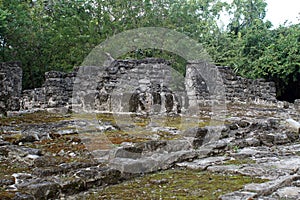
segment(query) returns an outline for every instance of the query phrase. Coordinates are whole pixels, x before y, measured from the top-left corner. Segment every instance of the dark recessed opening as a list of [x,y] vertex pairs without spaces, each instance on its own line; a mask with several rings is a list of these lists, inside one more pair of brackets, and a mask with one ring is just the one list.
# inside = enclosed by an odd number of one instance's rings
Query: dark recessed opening
[[300,73],[299,73],[296,78],[297,81],[291,81],[283,88],[281,92],[279,92],[281,88],[278,88],[277,86],[277,95],[278,95],[277,99],[283,101],[287,101],[293,103],[295,99],[300,99]]

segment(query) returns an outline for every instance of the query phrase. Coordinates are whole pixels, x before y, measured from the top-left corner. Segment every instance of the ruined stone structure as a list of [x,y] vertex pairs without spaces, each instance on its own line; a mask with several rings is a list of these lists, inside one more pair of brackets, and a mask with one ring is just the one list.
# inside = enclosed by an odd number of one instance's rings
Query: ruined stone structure
[[[135,60],[129,61],[125,60],[119,61],[114,61],[108,68],[94,67],[81,67],[78,71],[74,86],[73,97],[73,106],[86,111],[92,110],[103,111],[126,112],[143,112],[148,113],[152,112],[161,113],[176,113],[180,112],[180,108],[179,95],[177,94],[179,89],[175,87],[180,80],[176,80],[175,75],[176,71],[172,69],[169,63],[161,59],[146,59],[144,60]],[[181,80],[181,91],[184,91],[184,82]]]
[[244,103],[251,102],[262,104],[269,103],[276,103],[276,88],[274,82],[269,82],[264,79],[256,79],[256,80],[244,78],[236,75],[229,67],[218,67],[219,70],[222,76],[225,87],[226,93],[226,97],[229,101],[234,102]]
[[50,110],[59,108],[66,112],[71,109],[79,111],[99,111],[122,112],[155,113],[179,113],[186,110],[188,107],[199,106],[209,106],[214,101],[226,100],[227,102],[244,103],[256,103],[263,104],[276,103],[276,91],[274,82],[268,82],[263,79],[252,80],[237,76],[229,67],[211,67],[209,64],[201,62],[189,62],[186,67],[186,76],[184,77],[173,70],[170,63],[162,59],[155,59],[136,60],[116,60],[111,63],[109,67],[88,66],[77,68],[72,73],[67,73],[52,71],[45,73],[45,81],[42,87],[31,90],[24,90],[21,98],[21,83],[22,71],[17,63],[13,63],[1,64],[0,74],[1,100],[0,105],[1,113],[5,113],[8,110],[19,110],[20,106],[22,110],[39,109],[46,109]]
[[73,83],[76,76],[76,68],[75,71],[71,73],[67,73],[55,71],[50,71],[45,73],[45,82],[41,88],[36,88],[32,90],[23,90],[23,97],[20,103],[22,109],[28,109],[43,108],[41,109],[47,108],[51,108],[64,107],[68,108],[70,106],[73,88]]
[[[243,103],[271,104],[277,102],[276,97],[276,88],[274,82],[269,82],[264,79],[258,79],[256,80],[244,78],[236,75],[230,67],[223,66],[219,66],[216,68],[209,66],[209,64],[201,62],[188,63],[187,68],[186,81],[191,80],[191,88],[187,88],[187,90],[191,90],[193,94],[189,94],[189,99],[197,99],[197,102],[204,105],[209,104],[210,101],[218,98],[210,91],[212,87],[224,86],[224,93],[226,96],[226,101],[234,103]],[[223,78],[219,81],[218,77]]]
[[294,102],[295,109],[299,111],[300,113],[300,99],[296,99]]
[[[96,120],[90,115],[75,115],[44,112],[35,112],[0,120],[0,158],[2,170],[0,177],[0,199],[92,199],[96,197],[113,197],[110,199],[121,199],[126,194],[133,198],[140,193],[128,192],[128,184],[123,188],[116,190],[109,185],[122,184],[126,179],[143,186],[135,189],[142,191],[146,198],[160,198],[165,187],[156,187],[162,184],[171,188],[178,188],[171,193],[174,198],[182,196],[182,191],[188,191],[187,195],[196,199],[207,194],[208,190],[202,195],[201,188],[203,184],[212,184],[213,180],[221,183],[217,187],[213,187],[210,192],[221,191],[225,193],[213,199],[300,199],[300,139],[299,135],[300,107],[300,100],[296,100],[293,106],[276,101],[274,84],[263,80],[251,80],[238,77],[227,67],[219,67],[211,68],[208,63],[188,62],[186,77],[176,76],[166,61],[158,59],[147,59],[140,61],[115,61],[108,67],[83,67],[76,69],[74,73],[48,72],[43,87],[24,91],[20,102],[24,109],[68,109],[88,111],[93,110],[131,112],[177,113],[191,106],[209,106],[222,100],[239,103],[228,106],[228,114],[223,123],[211,123],[215,119],[211,112],[201,112],[199,117],[185,115],[177,116],[161,116],[157,118],[121,113],[126,120],[118,120],[118,116],[111,113],[98,114]],[[4,102],[2,109],[17,109],[18,103],[17,98],[22,93],[20,88],[21,82],[20,69],[14,64],[6,64],[1,70],[1,102]],[[182,184],[179,177],[163,170],[174,169],[176,174],[183,172],[184,182],[195,178],[204,182],[198,187],[188,187],[192,184]],[[232,177],[239,186],[224,190]],[[199,170],[209,175],[202,179],[199,175]],[[134,123],[124,123],[132,116],[134,116]],[[159,171],[159,179],[151,175]],[[143,179],[147,179],[147,184],[143,184]],[[151,173],[150,179],[146,174]],[[154,190],[148,187],[159,188]],[[139,175],[141,179],[135,180]],[[10,103],[15,102],[15,107]],[[240,103],[251,103],[244,105]]]
[[[57,107],[69,109],[73,106],[73,110],[82,111],[99,111],[159,113],[178,113],[190,106],[209,106],[212,100],[217,101],[223,99],[228,102],[243,103],[258,103],[263,104],[276,102],[276,91],[274,82],[268,82],[263,79],[253,80],[236,76],[234,72],[228,67],[212,67],[207,64],[200,62],[188,62],[186,78],[180,75],[172,69],[170,63],[162,59],[145,59],[143,60],[116,60],[108,67],[89,66],[77,68],[73,73],[65,73],[52,71],[45,74],[45,82],[42,88],[38,88],[24,91],[21,105],[23,109],[41,108],[57,108]],[[218,97],[218,90],[224,89],[224,94]],[[222,86],[224,88],[214,88]]]
[[20,66],[20,63],[16,62],[10,62],[8,63],[0,63],[0,114],[4,114],[5,115],[7,111],[11,110],[16,111],[14,110],[19,110],[19,100],[21,96],[22,86],[22,70]]
[[[85,111],[105,111],[128,112],[156,112],[179,113],[181,108],[179,100],[172,89],[171,83],[177,87],[177,93],[179,85],[175,82],[180,78],[174,79],[173,75],[177,72],[172,69],[169,63],[161,59],[146,59],[138,61],[136,60],[129,61],[125,60],[113,62],[110,67],[105,68],[89,66],[77,68],[74,72],[68,73],[56,72],[52,71],[45,74],[45,82],[42,88],[37,88],[33,90],[26,90],[23,92],[22,109],[45,108],[49,109],[53,108],[62,107],[69,109],[73,106],[73,110],[79,109]],[[184,90],[184,82],[181,77],[181,92]]]

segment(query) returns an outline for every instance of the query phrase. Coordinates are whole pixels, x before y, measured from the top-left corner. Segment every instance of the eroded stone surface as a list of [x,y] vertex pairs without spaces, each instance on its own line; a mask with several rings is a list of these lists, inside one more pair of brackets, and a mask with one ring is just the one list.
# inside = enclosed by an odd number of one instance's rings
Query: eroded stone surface
[[[262,79],[253,80],[240,77],[235,75],[233,71],[228,67],[213,67],[206,63],[200,62],[188,62],[185,78],[178,75],[174,76],[175,71],[171,67],[169,62],[162,59],[155,59],[154,58],[141,60],[115,60],[108,66],[83,66],[79,68],[75,68],[74,72],[67,73],[52,71],[46,73],[44,87],[24,91],[20,106],[24,109],[45,109],[52,112],[66,112],[73,106],[74,110],[89,111],[137,112],[144,113],[180,113],[185,111],[188,107],[206,106],[210,106],[213,98],[217,103],[226,100],[230,102],[240,103],[273,104],[277,103],[275,84]],[[225,93],[221,96],[209,92],[209,87],[214,87],[217,83],[220,87],[224,87]],[[248,126],[247,122],[242,122],[239,126]],[[211,77],[219,76],[217,81]],[[147,76],[140,77],[141,74],[147,74]],[[175,84],[177,89],[173,91]],[[128,87],[132,89],[129,92]]]
[[278,179],[264,183],[258,184],[253,183],[247,185],[243,188],[247,191],[255,192],[259,194],[257,195],[262,195],[264,196],[272,194],[275,191],[282,187],[288,186],[289,185],[295,180],[299,179],[300,177],[300,176],[296,175],[292,175],[288,176],[283,176],[278,178]]
[[20,103],[19,101],[21,97],[22,85],[22,74],[21,63],[15,62],[2,63],[1,61],[0,66],[0,115],[6,115],[8,111],[16,111],[20,109]]
[[221,200],[245,200],[252,199],[257,196],[257,194],[252,192],[235,192],[231,193],[228,194],[224,195],[218,198]]
[[176,165],[180,167],[186,167],[192,169],[199,169],[204,170],[208,168],[209,166],[214,165],[220,164],[224,161],[228,160],[230,158],[223,157],[224,156],[220,157],[212,157],[200,159],[198,161],[198,159],[191,162],[189,162],[177,163]]
[[291,199],[289,200],[295,199],[295,200],[300,198],[300,188],[298,187],[286,187],[282,188],[276,191],[274,195],[272,195],[282,199]]
[[[25,189],[31,193],[27,194],[19,193],[15,196],[29,195],[28,198],[58,197],[56,195],[72,195],[87,190],[91,187],[117,183],[125,178],[134,177],[138,173],[153,172],[176,166],[205,170],[214,173],[239,174],[271,180],[263,185],[247,185],[244,190],[220,197],[225,199],[266,195],[261,198],[275,198],[279,195],[289,194],[289,189],[280,189],[286,187],[298,187],[299,160],[300,145],[285,139],[278,146],[274,139],[270,140],[262,134],[287,134],[284,124],[280,124],[280,119],[275,120],[271,118],[265,120],[249,118],[231,118],[225,127],[216,127],[214,128],[228,134],[220,134],[220,139],[206,143],[194,146],[194,139],[203,139],[208,129],[213,129],[214,127],[195,129],[190,133],[177,131],[178,139],[168,140],[150,140],[142,142],[122,143],[118,148],[110,150],[97,150],[97,159],[93,161],[63,163],[62,159],[73,159],[79,156],[89,156],[74,150],[62,149],[51,153],[30,147],[25,145],[65,138],[65,142],[72,146],[81,144],[80,138],[76,139],[77,129],[90,125],[89,120],[81,120],[75,121],[71,119],[46,124],[25,124],[22,132],[22,126],[18,125],[21,130],[16,131],[9,125],[3,126],[4,134],[14,137],[20,135],[13,146],[5,136],[0,147],[2,161],[15,160],[25,166],[32,167],[31,173],[17,174],[14,182],[11,178],[2,179],[2,187],[12,190],[20,190]],[[119,131],[118,127],[107,122],[100,122],[104,132]],[[107,172],[101,167],[96,167],[101,163],[108,167]],[[248,141],[254,138],[260,142],[255,144]],[[248,159],[246,163],[237,163],[244,159]],[[157,129],[151,129],[155,135]],[[35,136],[31,140],[29,136]],[[268,143],[273,145],[264,145]],[[112,127],[107,129],[104,127]]]

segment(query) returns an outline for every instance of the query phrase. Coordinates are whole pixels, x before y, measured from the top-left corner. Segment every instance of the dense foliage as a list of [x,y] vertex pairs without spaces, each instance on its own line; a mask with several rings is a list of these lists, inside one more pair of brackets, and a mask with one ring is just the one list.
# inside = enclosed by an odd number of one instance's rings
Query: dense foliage
[[[279,96],[289,83],[296,84],[300,82],[300,24],[290,25],[285,24],[276,29],[272,28],[272,24],[264,19],[266,11],[266,4],[264,0],[233,0],[231,5],[220,0],[136,0],[132,1],[122,0],[0,0],[0,61],[12,61],[17,60],[21,61],[24,73],[23,88],[31,88],[40,86],[43,81],[44,71],[55,70],[69,71],[75,66],[80,64],[92,49],[109,37],[127,30],[142,27],[163,27],[172,29],[185,34],[203,44],[210,54],[216,64],[231,66],[241,75],[254,78],[261,77],[276,81],[279,88]],[[174,61],[174,65],[179,71],[184,72],[184,60],[172,53],[150,49],[144,50],[138,49],[123,56],[125,57],[137,58],[159,56]],[[227,13],[231,16],[228,26],[222,27],[219,22],[221,13]]]

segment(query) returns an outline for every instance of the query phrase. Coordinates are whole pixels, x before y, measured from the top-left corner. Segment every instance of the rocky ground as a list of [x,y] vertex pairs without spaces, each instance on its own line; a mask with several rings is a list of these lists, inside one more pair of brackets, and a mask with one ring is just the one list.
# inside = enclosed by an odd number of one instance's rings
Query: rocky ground
[[174,116],[152,120],[144,116],[129,116],[134,124],[128,124],[118,121],[116,116],[110,114],[86,115],[62,114],[54,114],[43,112],[36,112],[24,114],[16,113],[9,113],[16,116],[0,118],[0,199],[156,199],[260,199],[300,199],[300,150],[299,131],[289,127],[285,119],[293,119],[300,122],[300,113],[290,105],[279,104],[274,106],[240,105],[229,105],[224,125],[218,123],[211,123],[209,110],[205,111],[200,115],[191,117],[183,121],[184,116]]

